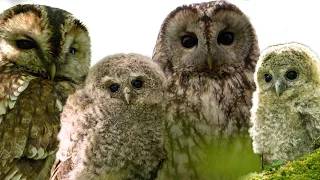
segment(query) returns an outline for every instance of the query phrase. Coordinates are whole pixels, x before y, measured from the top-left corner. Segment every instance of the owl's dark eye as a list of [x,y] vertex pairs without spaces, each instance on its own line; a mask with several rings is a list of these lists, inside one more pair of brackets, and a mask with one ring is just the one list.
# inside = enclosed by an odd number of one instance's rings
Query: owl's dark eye
[[271,81],[272,80],[272,76],[269,74],[264,74],[265,80],[267,83]]
[[286,73],[286,78],[290,80],[293,80],[297,78],[297,72],[295,71],[290,71]]
[[187,48],[191,48],[197,45],[198,44],[198,40],[196,36],[194,35],[183,35],[181,38],[181,43],[183,47]]
[[76,48],[72,47],[69,48],[69,53],[73,54],[73,55],[77,52]]
[[15,41],[16,45],[19,49],[29,50],[30,49],[37,48],[37,45],[34,41],[23,39],[19,40],[17,40]]
[[143,85],[143,81],[139,80],[134,80],[133,79],[132,84],[133,87],[138,89],[142,87]]
[[218,44],[228,45],[232,44],[232,43],[234,40],[234,34],[231,32],[220,32],[217,39]]
[[119,90],[120,86],[119,84],[111,84],[109,87],[110,91],[113,92],[117,92]]

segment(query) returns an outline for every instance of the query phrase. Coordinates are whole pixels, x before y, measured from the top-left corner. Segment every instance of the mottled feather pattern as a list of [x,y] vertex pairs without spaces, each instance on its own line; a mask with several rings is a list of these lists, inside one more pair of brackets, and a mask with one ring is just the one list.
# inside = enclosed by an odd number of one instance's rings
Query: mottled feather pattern
[[[252,70],[248,69],[246,73],[238,72],[232,72],[232,77],[228,76],[219,78],[215,78],[208,76],[204,73],[186,72],[176,72],[171,76],[167,76],[170,83],[168,86],[168,97],[170,100],[167,107],[167,117],[166,130],[167,136],[171,138],[167,140],[169,144],[175,144],[176,151],[185,153],[182,157],[174,154],[167,155],[174,157],[174,166],[182,166],[171,172],[170,176],[180,171],[179,168],[184,168],[184,164],[188,164],[190,170],[197,167],[192,167],[192,164],[198,164],[193,161],[198,161],[202,153],[201,148],[204,148],[220,138],[240,131],[244,132],[248,130],[249,126],[249,110],[251,107],[250,97],[254,87],[252,83]],[[195,147],[200,147],[198,152],[194,151]],[[205,157],[201,157],[200,161],[205,161]],[[249,146],[252,142],[248,141]],[[168,171],[172,171],[169,167]],[[197,175],[195,173],[192,177]]]
[[[172,11],[163,21],[154,50],[152,59],[160,65],[168,79],[167,97],[169,102],[166,108],[166,147],[168,151],[168,160],[160,174],[160,179],[212,179],[221,178],[217,172],[216,177],[203,172],[200,167],[204,167],[211,171],[207,159],[215,152],[207,152],[211,147],[222,146],[225,142],[237,137],[246,139],[244,143],[239,145],[246,149],[251,149],[251,141],[248,133],[252,93],[255,88],[253,76],[259,53],[257,38],[253,27],[246,15],[234,5],[225,1],[214,1],[181,6]],[[221,44],[217,38],[225,32],[232,32],[234,36],[231,44]],[[185,39],[190,44],[183,45]],[[235,147],[234,152],[238,151]]]
[[60,114],[68,96],[73,93],[82,86],[90,65],[90,40],[86,27],[70,13],[64,10],[48,6],[28,4],[19,4],[4,11],[0,16],[0,138],[0,179],[21,179],[32,180],[37,179],[41,180],[49,178],[52,165],[55,160],[55,154],[58,148],[58,142],[57,137],[60,127]]
[[[6,171],[15,167],[15,163],[11,166],[6,163],[15,162],[23,162],[25,156],[34,159],[29,161],[31,167],[33,163],[37,163],[36,160],[46,158],[46,156],[54,153],[57,149],[58,142],[56,138],[59,130],[59,115],[68,95],[74,92],[75,88],[74,85],[67,82],[54,82],[49,80],[45,80],[40,78],[32,77],[27,88],[18,95],[14,107],[8,109],[6,113],[2,115],[3,119],[0,127],[1,137],[0,141],[1,155],[1,165],[0,172]],[[5,82],[1,83],[11,85],[10,90],[13,90],[16,85],[25,74],[19,75],[17,71],[9,74],[3,73],[0,76],[5,77]],[[41,148],[43,149],[43,154],[39,154],[35,153]],[[23,165],[22,165],[17,167],[23,170],[28,167]],[[4,176],[6,174],[1,172],[0,177]],[[11,94],[8,92],[4,92],[4,94]],[[2,68],[2,70],[9,71],[6,69]],[[3,99],[7,98],[5,95]]]

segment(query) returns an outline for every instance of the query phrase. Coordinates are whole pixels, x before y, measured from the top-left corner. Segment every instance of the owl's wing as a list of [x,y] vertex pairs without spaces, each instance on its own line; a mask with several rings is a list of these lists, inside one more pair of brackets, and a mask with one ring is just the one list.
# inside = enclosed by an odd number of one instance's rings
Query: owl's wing
[[60,121],[61,123],[61,127],[60,131],[58,135],[58,139],[60,140],[59,149],[57,153],[57,158],[63,161],[67,160],[73,153],[75,147],[82,138],[85,133],[85,127],[81,127],[80,123],[84,122],[85,123],[88,118],[86,112],[88,108],[92,104],[92,100],[88,94],[87,90],[80,90],[69,96],[69,97],[64,107],[62,112]]
[[34,77],[20,74],[16,74],[12,75],[8,73],[7,74],[3,73],[4,74],[0,74],[0,123],[2,122],[3,118],[3,116],[8,110],[13,108],[19,95],[28,87],[29,83],[30,80],[34,79]]
[[312,97],[307,99],[301,100],[297,103],[296,104],[297,109],[301,116],[301,118],[305,124],[306,128],[307,131],[312,140],[316,143],[320,140],[320,97],[317,97],[317,94],[314,94]]
[[[62,87],[58,87],[55,82],[40,78],[36,78],[21,74],[7,74],[3,72],[0,75],[0,90],[1,88],[0,102],[2,121],[0,125],[0,179],[6,178],[10,179],[12,177],[16,178],[20,177],[28,179],[35,179],[36,175],[45,174],[46,164],[50,165],[48,158],[56,152],[58,143],[56,137],[58,133],[60,124],[59,118],[63,103],[69,92]],[[50,169],[47,173],[50,174]]]
[[91,107],[92,101],[86,90],[79,90],[72,95],[70,95],[65,105],[61,114],[61,127],[60,131],[58,135],[58,139],[60,140],[59,149],[57,153],[57,158],[55,163],[51,171],[51,179],[53,180],[58,179],[62,179],[66,178],[67,174],[76,166],[75,162],[77,161],[76,156],[77,158],[77,149],[82,149],[77,146],[81,146],[81,141],[86,132],[84,128],[80,128],[81,126],[81,122],[84,122],[90,118],[86,113],[87,107]]

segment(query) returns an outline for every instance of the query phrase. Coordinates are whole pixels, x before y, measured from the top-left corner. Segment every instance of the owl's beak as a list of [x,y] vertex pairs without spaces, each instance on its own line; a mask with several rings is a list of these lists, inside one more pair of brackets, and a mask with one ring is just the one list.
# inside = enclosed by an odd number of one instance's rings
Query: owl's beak
[[53,64],[49,67],[49,75],[51,80],[53,80],[55,76],[56,72],[56,66],[57,65]]
[[278,96],[279,97],[286,88],[287,87],[285,83],[282,81],[277,80],[275,83],[275,87],[276,93]]
[[123,91],[124,92],[124,96],[127,103],[128,105],[130,102],[130,89],[127,87],[125,87]]
[[213,68],[213,59],[211,55],[207,55],[207,63],[209,67],[210,70],[214,69]]

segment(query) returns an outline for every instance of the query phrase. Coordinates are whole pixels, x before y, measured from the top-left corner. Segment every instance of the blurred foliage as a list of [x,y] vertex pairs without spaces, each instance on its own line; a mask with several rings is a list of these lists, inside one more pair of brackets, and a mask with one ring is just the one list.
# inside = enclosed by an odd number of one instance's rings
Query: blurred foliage
[[261,166],[260,156],[253,153],[252,143],[251,139],[247,133],[237,134],[231,137],[224,138],[219,140],[214,143],[210,144],[204,153],[206,153],[208,159],[200,165],[202,172],[199,172],[207,175],[212,179],[236,179],[239,177],[254,171],[259,171]]
[[279,169],[270,171],[265,171],[260,174],[254,173],[248,175],[244,177],[244,179],[255,180],[288,180],[286,179],[295,180],[313,180],[320,179],[320,149],[316,149],[313,153],[306,155],[303,157],[296,159],[298,160],[288,162],[288,163],[280,167]]
[[284,164],[284,161],[283,160],[280,160],[276,161],[270,165],[264,166],[264,168],[263,168],[265,171],[269,171],[273,169],[279,168],[280,166]]

